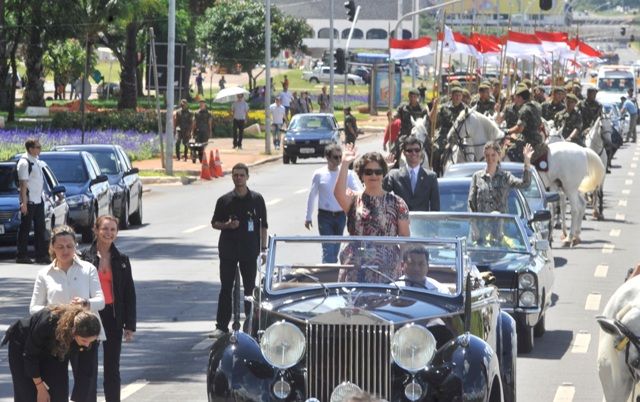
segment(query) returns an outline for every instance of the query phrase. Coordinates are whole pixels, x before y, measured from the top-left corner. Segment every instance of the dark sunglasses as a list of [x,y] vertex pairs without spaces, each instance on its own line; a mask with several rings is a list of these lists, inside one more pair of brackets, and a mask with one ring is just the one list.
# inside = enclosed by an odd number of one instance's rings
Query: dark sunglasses
[[383,169],[364,169],[363,173],[367,176],[375,175],[379,176],[383,175]]
[[405,149],[404,152],[407,153],[417,153],[421,152],[421,149],[419,148],[411,148],[409,149]]
[[334,160],[340,160],[342,159],[342,155],[331,155],[330,158]]

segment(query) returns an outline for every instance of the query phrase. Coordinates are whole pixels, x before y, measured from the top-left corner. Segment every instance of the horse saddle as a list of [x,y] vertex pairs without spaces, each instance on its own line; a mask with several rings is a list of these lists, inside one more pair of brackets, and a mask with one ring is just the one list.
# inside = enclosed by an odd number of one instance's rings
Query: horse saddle
[[534,147],[534,152],[531,159],[531,164],[535,167],[537,171],[547,172],[549,168],[548,160],[549,150],[548,145],[543,143]]

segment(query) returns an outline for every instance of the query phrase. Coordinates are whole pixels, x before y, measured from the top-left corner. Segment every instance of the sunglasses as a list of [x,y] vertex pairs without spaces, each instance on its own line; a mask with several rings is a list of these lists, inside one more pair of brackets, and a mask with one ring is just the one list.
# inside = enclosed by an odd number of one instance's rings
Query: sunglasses
[[409,149],[405,149],[404,152],[407,153],[417,153],[421,152],[421,149],[419,148],[411,148]]
[[365,174],[363,175],[369,176],[373,175],[382,176],[383,174],[383,169],[364,169],[363,173]]
[[342,155],[331,155],[330,158],[334,160],[340,160],[342,159]]

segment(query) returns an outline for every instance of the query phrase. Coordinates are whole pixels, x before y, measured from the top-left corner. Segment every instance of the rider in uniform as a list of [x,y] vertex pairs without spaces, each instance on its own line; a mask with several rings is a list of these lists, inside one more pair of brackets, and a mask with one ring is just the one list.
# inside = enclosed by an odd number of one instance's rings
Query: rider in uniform
[[[413,126],[412,121],[412,117],[414,121],[420,118],[426,118],[425,126],[429,128],[429,117],[427,114],[427,110],[422,107],[419,102],[419,91],[416,89],[411,89],[408,94],[409,98],[409,102],[401,104],[398,108],[397,112],[401,122],[400,134],[396,143],[396,160],[399,160],[400,156],[400,146],[404,141],[411,134]],[[431,150],[430,138],[431,137],[427,136],[427,143],[422,145],[427,152],[430,158],[430,148]]]
[[578,108],[581,114],[582,118],[582,125],[584,131],[590,128],[602,111],[602,105],[595,99],[598,91],[598,89],[594,87],[587,88],[587,96],[584,100],[579,103]]
[[578,99],[573,93],[566,95],[566,102],[567,106],[566,109],[557,113],[554,120],[556,129],[562,128],[562,136],[567,140],[582,146],[585,146],[582,130],[583,120],[579,110],[576,107]]
[[494,78],[490,80],[491,84],[491,91],[492,89],[491,95],[493,99],[496,103],[500,105],[500,110],[502,110],[503,109],[506,102],[506,99],[501,90],[502,88],[500,81],[496,78]]
[[565,109],[564,100],[566,93],[564,87],[555,87],[553,90],[552,97],[550,100],[542,104],[542,118],[549,121],[554,119],[557,114]]
[[506,136],[511,138],[512,142],[507,150],[507,154],[511,161],[523,162],[523,151],[525,144],[530,143],[534,149],[534,156],[531,160],[536,160],[536,155],[541,155],[544,151],[545,144],[540,134],[541,118],[541,112],[531,99],[531,92],[527,86],[519,85],[515,92],[514,103],[520,107],[518,118],[516,125],[507,129]]
[[476,111],[482,114],[486,114],[493,115],[495,111],[495,107],[496,103],[491,97],[490,89],[491,91],[490,83],[484,82],[479,85],[477,98],[471,103],[471,107],[476,106]]
[[[447,144],[447,136],[456,119],[460,113],[465,108],[465,104],[462,102],[463,92],[462,88],[458,86],[450,88],[450,101],[441,107],[438,112],[436,121],[438,126],[437,130],[438,136],[437,136],[432,159],[434,170],[439,171],[440,167],[440,158],[444,151]],[[435,104],[437,105],[437,99]]]

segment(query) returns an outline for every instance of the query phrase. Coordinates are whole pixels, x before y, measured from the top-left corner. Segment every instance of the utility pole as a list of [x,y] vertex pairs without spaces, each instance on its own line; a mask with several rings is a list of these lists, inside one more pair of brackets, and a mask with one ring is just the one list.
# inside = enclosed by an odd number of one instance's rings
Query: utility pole
[[265,106],[265,153],[270,154],[271,152],[271,118],[270,114],[271,94],[271,73],[270,69],[271,57],[271,18],[270,14],[271,0],[265,0],[266,3],[265,8]]
[[330,97],[330,108],[332,114],[334,111],[334,61],[334,12],[335,14],[334,1],[336,0],[330,0],[330,38],[329,51],[330,91],[329,95]]
[[[420,27],[419,20],[419,15],[415,14],[412,19],[412,25],[413,39],[419,38],[419,31]],[[416,88],[416,72],[418,64],[417,65],[417,60],[413,59],[412,62],[412,88]],[[412,11],[416,12],[419,8],[419,0],[413,0],[413,6]]]
[[175,4],[175,0],[169,0],[168,31],[167,58],[166,96],[166,115],[165,134],[167,143],[166,146],[166,158],[165,167],[167,175],[173,175],[173,170],[172,161],[174,144],[173,131],[173,123],[175,75],[175,17],[176,11]]

